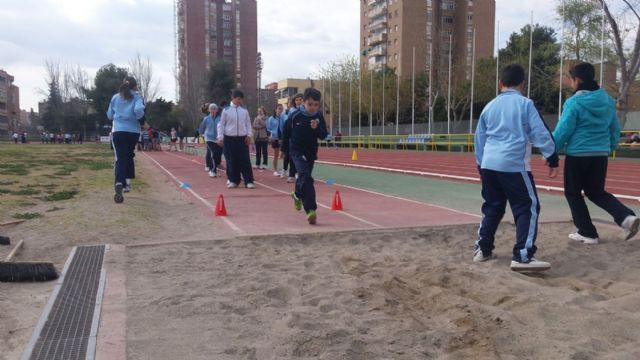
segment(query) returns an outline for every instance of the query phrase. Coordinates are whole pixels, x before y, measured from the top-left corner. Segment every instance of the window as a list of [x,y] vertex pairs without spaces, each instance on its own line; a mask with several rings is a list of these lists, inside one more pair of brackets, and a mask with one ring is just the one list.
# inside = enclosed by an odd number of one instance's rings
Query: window
[[395,32],[396,32],[400,31],[398,29],[398,25],[395,25],[394,30],[395,28]]
[[398,60],[398,55],[396,52],[394,55],[394,60],[398,61],[396,60]]
[[453,17],[446,16],[442,17],[442,19],[443,23],[449,24],[453,24]]

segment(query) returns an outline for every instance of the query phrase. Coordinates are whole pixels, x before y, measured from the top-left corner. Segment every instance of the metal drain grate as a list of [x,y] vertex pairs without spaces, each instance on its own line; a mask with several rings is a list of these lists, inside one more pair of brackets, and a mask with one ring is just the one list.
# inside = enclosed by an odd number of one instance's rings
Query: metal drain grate
[[48,360],[59,359],[64,360],[87,359],[93,359],[95,354],[95,341],[104,285],[105,274],[102,266],[106,247],[102,245],[98,246],[76,247],[72,251],[63,271],[63,275],[57,285],[34,332],[27,349],[23,355],[22,360]]

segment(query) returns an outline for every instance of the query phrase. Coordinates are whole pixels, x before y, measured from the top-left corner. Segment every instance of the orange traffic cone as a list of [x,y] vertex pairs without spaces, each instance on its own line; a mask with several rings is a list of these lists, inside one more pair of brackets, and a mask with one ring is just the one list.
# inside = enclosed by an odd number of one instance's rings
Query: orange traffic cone
[[331,210],[336,211],[344,210],[343,209],[343,207],[341,199],[340,192],[338,191],[336,191],[334,195],[333,202],[332,200]]
[[214,214],[219,217],[222,216],[227,216],[227,213],[224,201],[224,198],[222,194],[220,194],[217,200],[216,206]]

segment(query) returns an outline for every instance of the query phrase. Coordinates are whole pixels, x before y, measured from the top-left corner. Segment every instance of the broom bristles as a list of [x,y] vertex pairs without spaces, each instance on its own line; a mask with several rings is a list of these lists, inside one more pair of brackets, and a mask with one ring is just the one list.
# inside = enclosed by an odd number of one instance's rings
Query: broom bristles
[[32,262],[0,262],[0,282],[31,282],[56,280],[59,276],[57,271],[52,263]]

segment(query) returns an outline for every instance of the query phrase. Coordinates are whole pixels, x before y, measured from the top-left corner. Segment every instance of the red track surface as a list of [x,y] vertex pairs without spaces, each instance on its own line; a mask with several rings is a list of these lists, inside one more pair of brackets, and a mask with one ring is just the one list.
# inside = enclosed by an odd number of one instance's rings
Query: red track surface
[[[332,149],[322,148],[319,155],[320,161],[348,164],[353,164],[395,169],[434,173],[474,178],[479,180],[475,159],[472,154],[465,154],[434,152],[375,150],[357,150],[358,161],[351,161],[353,149]],[[612,193],[640,197],[640,162],[626,159],[609,160],[606,190]],[[537,185],[563,188],[562,159],[560,166],[560,173],[556,179],[548,179],[548,169],[539,155],[532,159],[532,168]]]
[[[194,200],[201,211],[205,211],[213,217],[212,209],[219,194],[223,194],[229,215],[226,219],[216,218],[215,224],[228,227],[238,234],[257,234],[309,232],[435,225],[448,225],[478,222],[479,216],[427,204],[343,187],[316,182],[317,200],[319,205],[318,214],[318,226],[308,226],[303,212],[298,213],[294,209],[289,194],[293,189],[293,184],[286,183],[284,179],[274,177],[271,171],[254,171],[257,188],[253,190],[242,188],[226,189],[226,176],[212,179],[204,171],[204,158],[181,153],[164,152],[144,153],[146,159],[152,162],[177,186],[183,183],[189,184],[192,191],[182,189],[185,195]],[[336,189],[340,191],[345,211],[332,211],[328,209]]]

